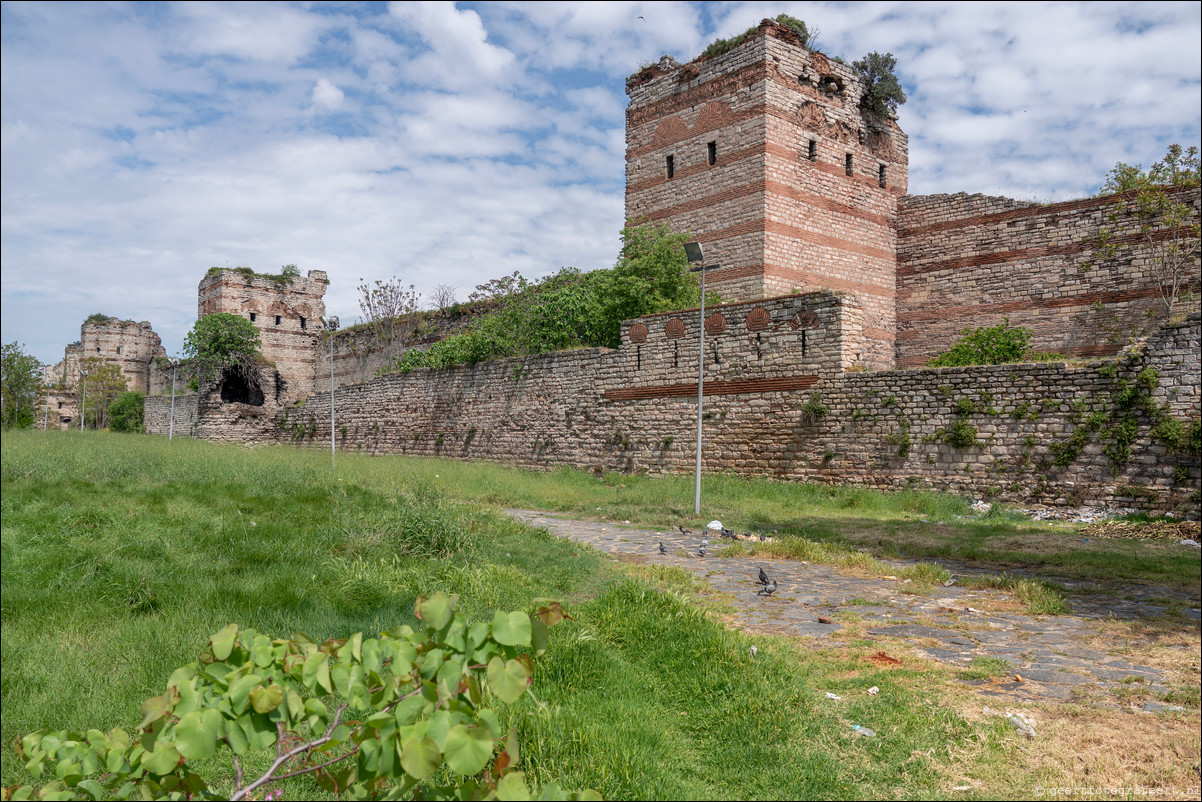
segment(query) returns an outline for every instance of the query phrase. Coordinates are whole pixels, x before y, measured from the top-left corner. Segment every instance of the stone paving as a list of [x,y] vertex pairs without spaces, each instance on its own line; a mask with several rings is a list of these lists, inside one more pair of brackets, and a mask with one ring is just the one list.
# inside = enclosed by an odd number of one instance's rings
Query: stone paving
[[[818,646],[843,629],[852,612],[888,653],[888,638],[894,638],[929,659],[965,667],[977,656],[988,656],[1008,662],[1022,681],[1012,678],[975,682],[980,693],[1020,702],[1108,697],[1097,693],[1136,683],[1152,697],[1169,693],[1162,670],[1091,648],[1085,642],[1092,633],[1091,618],[1145,619],[1165,615],[1167,607],[1139,599],[1073,595],[1070,615],[1046,616],[984,611],[1010,598],[999,591],[953,587],[940,587],[930,595],[906,594],[904,580],[850,575],[833,566],[764,558],[720,558],[713,554],[724,545],[721,539],[700,534],[633,529],[611,523],[568,520],[537,511],[507,510],[512,516],[556,534],[626,559],[685,568],[705,580],[715,591],[730,600],[735,609],[734,627],[802,638]],[[1159,589],[1155,595],[1183,597],[1186,619],[1198,620],[1198,597]],[[755,582],[759,566],[779,585],[775,594],[765,597]],[[1150,712],[1178,708],[1150,700],[1142,708]],[[983,570],[940,561],[954,573]],[[710,537],[709,555],[697,555],[702,537]],[[890,568],[901,569],[913,561],[884,561]],[[669,553],[659,554],[660,541]]]

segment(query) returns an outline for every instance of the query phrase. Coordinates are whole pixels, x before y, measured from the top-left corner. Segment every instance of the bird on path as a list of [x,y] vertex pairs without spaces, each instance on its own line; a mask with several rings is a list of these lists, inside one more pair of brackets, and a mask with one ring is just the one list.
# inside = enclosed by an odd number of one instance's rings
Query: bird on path
[[706,541],[702,541],[704,542],[699,546],[698,553],[700,557],[707,557]]
[[691,532],[682,526],[681,525],[677,525],[678,530],[683,534],[687,536],[688,535],[692,534]]
[[764,585],[768,585],[770,582],[769,578],[762,566],[759,570],[758,578],[756,584]]
[[665,555],[668,553],[664,544],[661,540],[659,543],[659,551],[661,555]]
[[759,542],[765,542],[766,538],[764,533],[762,531],[759,536]]
[[760,590],[757,595],[771,596],[777,589],[777,584],[775,581],[771,581]]

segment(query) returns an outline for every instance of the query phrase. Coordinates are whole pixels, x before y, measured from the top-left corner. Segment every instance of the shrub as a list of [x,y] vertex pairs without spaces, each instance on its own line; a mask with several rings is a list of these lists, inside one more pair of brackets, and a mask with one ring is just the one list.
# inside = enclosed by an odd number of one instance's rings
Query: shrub
[[128,391],[118,395],[108,408],[109,427],[115,432],[143,432],[144,408],[145,395],[139,391]]
[[861,59],[853,62],[853,68],[863,83],[864,91],[860,101],[860,108],[882,117],[894,115],[899,105],[905,103],[907,98],[895,74],[896,60],[892,53],[881,54],[875,51],[867,54]]
[[971,446],[976,443],[977,435],[977,431],[975,427],[963,419],[959,419],[952,424],[947,430],[944,435],[944,442],[955,447],[961,448]]
[[927,363],[927,367],[951,367],[998,364],[1021,361],[1027,356],[1032,335],[1031,330],[1025,327],[1009,327],[1009,318],[1005,318],[1001,325],[990,327],[968,328],[963,331],[961,338],[946,351],[941,353]]

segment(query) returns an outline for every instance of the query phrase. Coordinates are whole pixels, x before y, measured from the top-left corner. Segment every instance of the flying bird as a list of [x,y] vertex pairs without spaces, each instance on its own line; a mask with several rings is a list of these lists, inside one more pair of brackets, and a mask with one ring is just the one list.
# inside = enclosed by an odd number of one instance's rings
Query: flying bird
[[668,553],[664,544],[661,540],[659,543],[659,552],[661,555],[665,555]]
[[771,596],[777,589],[777,584],[775,581],[771,581],[760,590],[757,595]]
[[758,579],[756,584],[764,585],[768,585],[770,581],[768,576],[762,567],[759,570]]

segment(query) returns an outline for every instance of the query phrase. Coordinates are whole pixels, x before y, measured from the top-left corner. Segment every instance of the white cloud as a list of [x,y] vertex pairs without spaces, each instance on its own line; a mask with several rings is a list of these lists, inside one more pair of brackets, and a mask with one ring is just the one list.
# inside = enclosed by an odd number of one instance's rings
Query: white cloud
[[325,78],[320,78],[314,86],[311,94],[313,103],[312,108],[317,111],[332,111],[337,109],[342,105],[345,95],[343,91]]

